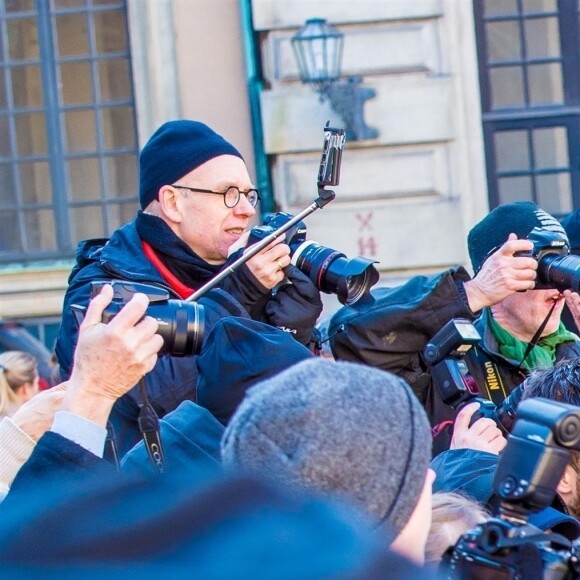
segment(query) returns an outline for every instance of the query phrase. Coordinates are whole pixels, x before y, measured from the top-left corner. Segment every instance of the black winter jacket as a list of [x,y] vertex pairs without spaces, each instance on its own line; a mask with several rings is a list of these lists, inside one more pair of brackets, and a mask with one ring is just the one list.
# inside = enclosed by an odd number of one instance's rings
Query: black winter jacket
[[[490,330],[486,326],[483,317],[479,318],[470,310],[463,286],[470,278],[464,267],[456,267],[434,276],[417,276],[400,286],[392,288],[380,288],[373,291],[376,302],[367,312],[359,313],[342,307],[331,319],[328,333],[333,354],[337,359],[359,362],[395,373],[406,380],[425,407],[432,426],[447,420],[454,420],[456,412],[443,403],[431,379],[428,368],[423,359],[422,352],[428,341],[452,318],[466,318],[473,321],[482,338],[481,342],[467,353],[466,363],[479,388],[481,396],[492,399],[496,404],[501,402],[527,375],[518,368],[518,361],[508,360],[499,353],[497,343]],[[580,342],[568,342],[557,346],[556,360],[580,356]],[[434,453],[449,446],[449,437],[434,447]],[[489,369],[497,370],[495,376]]]

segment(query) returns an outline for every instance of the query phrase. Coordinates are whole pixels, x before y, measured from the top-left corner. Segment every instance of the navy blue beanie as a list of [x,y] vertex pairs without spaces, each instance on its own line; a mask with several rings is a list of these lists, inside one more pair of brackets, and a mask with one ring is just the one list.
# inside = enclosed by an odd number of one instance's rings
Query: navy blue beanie
[[534,203],[525,201],[500,205],[494,209],[470,230],[468,237],[468,249],[474,273],[478,273],[486,259],[507,241],[510,233],[515,233],[519,239],[526,239],[533,229],[546,230],[559,234],[567,241],[566,233],[558,220],[546,212]]
[[159,190],[164,185],[169,185],[213,158],[224,155],[242,156],[235,147],[206,125],[200,122],[188,120],[177,120],[164,123],[152,136],[142,149],[140,155],[140,205],[143,210],[153,201],[157,199]]
[[307,348],[295,340],[291,334],[266,324],[250,319],[231,317],[225,317],[216,324],[204,342],[203,348],[196,361],[199,374],[197,384],[197,403],[209,410],[223,425],[227,424],[241,402],[247,390],[255,384],[279,373],[291,366],[313,356]]

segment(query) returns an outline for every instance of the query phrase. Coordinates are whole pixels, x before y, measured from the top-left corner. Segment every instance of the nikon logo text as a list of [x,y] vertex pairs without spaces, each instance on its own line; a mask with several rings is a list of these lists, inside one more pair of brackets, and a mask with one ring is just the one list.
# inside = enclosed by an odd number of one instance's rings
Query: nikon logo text
[[484,365],[486,373],[486,380],[489,390],[496,390],[500,389],[500,385],[495,369],[494,370],[493,365],[490,361],[486,361]]

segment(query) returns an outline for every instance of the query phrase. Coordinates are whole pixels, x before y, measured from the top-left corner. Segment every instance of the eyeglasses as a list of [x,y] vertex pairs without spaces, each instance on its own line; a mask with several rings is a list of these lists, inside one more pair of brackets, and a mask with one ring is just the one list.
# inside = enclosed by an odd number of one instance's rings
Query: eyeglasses
[[259,193],[257,189],[250,189],[244,192],[235,186],[228,187],[226,191],[222,192],[198,188],[194,188],[173,184],[171,186],[180,189],[185,189],[193,192],[197,192],[220,195],[223,196],[225,206],[229,208],[235,207],[239,202],[241,195],[244,195],[252,207],[255,207],[260,199]]

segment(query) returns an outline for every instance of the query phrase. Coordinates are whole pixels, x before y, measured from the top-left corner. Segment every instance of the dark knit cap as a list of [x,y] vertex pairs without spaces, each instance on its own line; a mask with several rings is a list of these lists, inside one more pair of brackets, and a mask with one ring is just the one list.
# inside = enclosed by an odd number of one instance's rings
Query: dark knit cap
[[231,144],[205,124],[196,121],[186,120],[177,120],[166,122],[156,131],[141,150],[139,162],[140,168],[140,205],[143,210],[153,201],[157,199],[159,190],[164,185],[170,185],[185,175],[213,158],[223,155],[231,155],[243,158],[238,150]]
[[226,466],[249,468],[280,481],[290,482],[327,493],[341,495],[365,510],[379,526],[385,523],[398,534],[407,522],[417,503],[424,485],[431,455],[431,440],[429,424],[423,408],[406,383],[399,377],[378,369],[343,361],[336,362],[315,358],[298,364],[251,389],[226,428],[222,442],[222,460]]
[[510,233],[515,233],[519,239],[525,239],[534,229],[554,232],[562,236],[567,241],[566,233],[558,220],[543,210],[534,203],[525,201],[499,205],[471,229],[468,235],[468,249],[474,273],[478,272],[487,258],[503,245],[508,239]]
[[313,357],[312,353],[303,345],[297,342],[291,334],[266,324],[250,319],[231,317],[225,317],[216,324],[204,342],[202,351],[196,360],[198,370],[197,395],[197,403],[207,409],[223,424],[227,424],[242,400],[247,390],[254,385],[305,359]]

